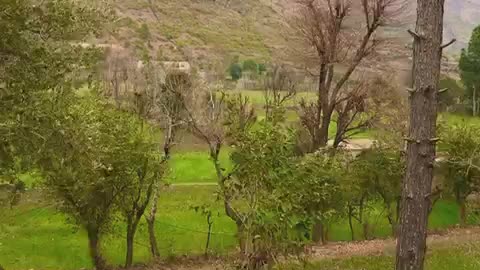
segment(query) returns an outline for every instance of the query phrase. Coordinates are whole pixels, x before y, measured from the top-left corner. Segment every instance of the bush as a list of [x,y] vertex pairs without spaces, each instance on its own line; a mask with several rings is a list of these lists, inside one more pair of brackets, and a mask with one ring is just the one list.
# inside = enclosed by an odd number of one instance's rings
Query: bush
[[229,72],[231,76],[232,80],[236,81],[240,79],[242,76],[243,71],[241,66],[237,63],[232,63],[229,68]]
[[259,73],[258,72],[258,67],[257,63],[253,60],[245,60],[243,63],[243,71],[249,71],[255,74]]

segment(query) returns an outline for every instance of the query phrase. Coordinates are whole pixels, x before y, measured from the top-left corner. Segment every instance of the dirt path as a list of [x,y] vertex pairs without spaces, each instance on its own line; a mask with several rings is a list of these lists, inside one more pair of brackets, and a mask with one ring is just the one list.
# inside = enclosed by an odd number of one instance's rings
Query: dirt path
[[[387,255],[391,255],[395,254],[396,242],[394,239],[386,239],[382,240],[360,241],[355,242],[335,243],[328,244],[324,246],[318,246],[312,247],[312,260],[318,260],[332,258],[340,258],[356,256]],[[427,241],[428,245],[437,248],[446,247],[471,242],[480,242],[480,227],[473,228],[454,229],[442,232],[441,234],[435,234],[428,237]]]

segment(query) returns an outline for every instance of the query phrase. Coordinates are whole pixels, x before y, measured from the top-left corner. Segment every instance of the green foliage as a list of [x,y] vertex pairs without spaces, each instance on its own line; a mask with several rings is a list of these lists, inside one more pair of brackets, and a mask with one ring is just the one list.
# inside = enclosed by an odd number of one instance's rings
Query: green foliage
[[295,201],[296,212],[299,212],[306,220],[315,221],[324,221],[326,222],[335,220],[341,212],[344,206],[340,184],[344,175],[343,170],[344,162],[343,157],[340,153],[334,157],[330,157],[325,153],[314,153],[306,156],[298,161],[295,168],[295,180],[290,187],[286,187],[292,197]]
[[139,37],[142,41],[149,41],[151,37],[151,34],[148,25],[145,23],[144,23],[138,28],[137,32]]
[[73,83],[80,73],[87,71],[95,64],[99,56],[99,52],[92,48],[84,48],[72,44],[80,42],[101,30],[100,24],[105,18],[104,13],[99,10],[97,5],[89,1],[49,0],[43,1],[39,4],[35,1],[1,0],[0,27],[2,31],[2,38],[0,44],[0,175],[12,168],[15,159],[19,159],[25,162],[34,163],[38,153],[42,153],[45,142],[54,130],[61,129],[57,120],[62,117],[63,112],[70,104],[70,97],[73,93]]
[[266,64],[262,63],[261,63],[259,64],[258,65],[258,71],[260,75],[264,74],[267,70],[267,68]]
[[458,81],[450,77],[445,77],[440,80],[439,87],[441,89],[447,88],[447,91],[439,95],[439,102],[440,110],[444,111],[455,112],[465,112],[464,105],[462,103],[465,93],[465,89],[460,85]]
[[[27,269],[61,269],[70,270],[85,268],[93,268],[89,259],[86,243],[86,232],[82,229],[78,230],[65,221],[65,215],[50,207],[48,202],[44,201],[38,191],[30,191],[25,194],[19,205],[12,209],[0,209],[0,230],[6,233],[0,233],[0,260],[6,269],[16,270]],[[209,251],[219,255],[230,254],[235,251],[237,242],[235,224],[223,213],[223,202],[218,200],[213,194],[217,187],[213,186],[173,186],[163,190],[159,199],[158,222],[155,226],[162,258],[172,255],[203,255],[205,245],[207,228],[205,217],[191,210],[191,205],[199,205],[208,204],[214,213],[220,212],[220,216],[215,218]],[[105,235],[103,244],[105,256],[112,265],[119,265],[124,263],[125,253],[125,225],[122,219],[118,219],[112,230]],[[440,200],[435,206],[430,216],[429,229],[443,229],[451,227],[458,223],[458,207],[454,202]],[[135,250],[134,262],[141,264],[146,263],[150,261],[146,223],[141,222],[135,240]],[[379,223],[375,224],[374,236],[382,238],[390,236],[390,229],[387,221],[383,219],[383,210],[380,205],[376,205],[370,219]],[[332,224],[329,233],[329,239],[333,241],[341,241],[350,240],[348,225],[345,219]],[[354,228],[359,231],[361,227]]]
[[[295,168],[292,166],[295,160],[293,149],[293,135],[291,131],[280,126],[263,121],[254,128],[237,135],[231,158],[234,165],[232,177],[225,182],[226,192],[233,202],[236,212],[240,215],[243,244],[242,249],[249,255],[245,265],[248,269],[257,269],[259,263],[272,263],[278,255],[295,251],[302,239],[292,233],[299,216],[294,214],[293,197],[288,196],[290,185],[295,182],[294,175]],[[260,262],[255,260],[260,257],[264,259]]]
[[[470,103],[474,102],[478,105],[480,97],[478,93],[480,89],[480,25],[473,30],[469,44],[467,49],[462,49],[461,56],[459,62],[459,66],[461,78],[467,90],[466,94],[466,98],[471,101]],[[476,89],[476,96],[473,95]]]
[[243,61],[243,71],[248,71],[253,73],[256,74],[259,72],[259,67],[255,61],[251,59],[250,59]]
[[93,96],[87,95],[77,99],[76,104],[69,107],[65,117],[61,123],[62,129],[55,131],[46,143],[46,148],[39,164],[45,177],[45,185],[61,206],[61,210],[67,214],[74,222],[86,230],[89,236],[91,252],[95,253],[92,257],[97,267],[102,267],[103,261],[97,250],[100,237],[109,229],[115,218],[114,212],[118,209],[123,213],[126,219],[131,219],[133,215],[141,217],[142,213],[149,201],[153,186],[159,175],[159,165],[160,155],[154,144],[153,136],[142,129],[144,123],[137,117],[129,113],[117,111],[109,104]]
[[[385,210],[386,216],[392,228],[392,234],[395,234],[395,228],[397,224],[399,215],[398,211],[401,195],[401,185],[405,170],[405,162],[400,152],[395,150],[384,149],[376,147],[363,151],[352,163],[350,168],[351,176],[355,181],[354,185],[348,184],[346,193],[353,197],[357,204],[354,204],[354,209],[357,208],[357,211],[362,211],[358,208],[365,206],[357,203],[359,202],[366,203],[379,199],[382,203]],[[368,232],[364,232],[365,238]]]
[[241,65],[237,63],[232,63],[229,68],[229,73],[232,79],[232,80],[236,81],[240,79],[242,76],[243,71]]
[[460,205],[464,205],[467,197],[472,193],[480,190],[480,140],[478,136],[480,129],[476,126],[464,122],[445,128],[442,132],[442,138],[444,150],[446,154],[446,159],[443,163],[443,168],[445,171],[445,184],[453,194]]

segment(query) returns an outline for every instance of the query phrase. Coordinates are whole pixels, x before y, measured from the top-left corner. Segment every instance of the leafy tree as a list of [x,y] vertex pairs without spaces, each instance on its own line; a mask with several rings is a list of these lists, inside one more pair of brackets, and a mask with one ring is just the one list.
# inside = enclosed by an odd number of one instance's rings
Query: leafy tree
[[129,135],[130,143],[125,144],[122,150],[126,152],[128,160],[125,166],[131,171],[128,175],[128,186],[121,197],[118,202],[122,214],[125,219],[127,227],[126,238],[127,249],[125,267],[130,267],[133,261],[134,247],[134,238],[139,223],[152,199],[158,199],[153,196],[156,188],[162,176],[163,169],[161,159],[161,154],[157,149],[155,141],[154,133],[144,126],[143,120],[137,120],[131,116],[126,116],[129,120],[130,126],[123,126],[130,130],[131,134]]
[[23,164],[32,166],[44,149],[45,142],[55,131],[62,128],[59,124],[65,110],[69,107],[74,88],[74,80],[84,71],[96,64],[99,54],[95,48],[84,48],[75,44],[100,31],[105,15],[94,2],[88,1],[55,0],[35,1],[1,0],[0,25],[2,36],[0,45],[0,174],[7,174],[13,172],[15,160],[19,159]]
[[480,141],[478,137],[480,130],[478,127],[470,125],[466,123],[462,123],[457,125],[449,127],[443,131],[443,139],[446,155],[446,159],[444,163],[445,175],[445,184],[454,195],[457,203],[460,207],[460,219],[463,226],[466,222],[467,214],[466,203],[467,197],[473,193],[480,191]]
[[279,125],[275,125],[266,121],[261,121],[257,127],[242,133],[237,138],[231,158],[234,164],[231,176],[225,181],[225,188],[233,208],[241,221],[239,228],[239,233],[241,248],[245,256],[244,264],[245,269],[258,269],[265,264],[271,265],[279,255],[291,252],[298,240],[289,233],[298,219],[294,212],[297,208],[292,205],[295,196],[290,196],[290,185],[296,182],[294,178],[295,166],[295,158],[293,154],[293,133]]
[[479,98],[480,84],[480,25],[473,30],[468,47],[465,51],[465,49],[462,50],[459,64],[461,78],[467,90],[466,94],[468,100],[469,99],[472,105],[472,111],[474,116],[478,115],[479,108],[479,104],[480,96]]
[[242,76],[243,71],[241,65],[237,63],[232,63],[229,68],[229,72],[232,79],[232,80],[236,81],[240,79]]
[[114,213],[119,207],[119,202],[128,202],[129,196],[136,196],[132,193],[132,179],[138,178],[138,163],[143,163],[145,159],[139,158],[142,153],[137,152],[137,143],[135,139],[137,119],[129,114],[118,111],[112,108],[110,104],[94,97],[87,96],[76,100],[75,105],[70,106],[65,116],[61,121],[61,128],[55,130],[45,143],[45,150],[39,163],[45,177],[45,185],[60,205],[60,209],[87,232],[89,243],[90,254],[93,263],[97,269],[103,269],[107,266],[99,248],[102,235],[108,230],[115,217]]
[[331,157],[325,152],[318,152],[316,153],[307,155],[296,162],[295,181],[284,188],[289,192],[293,199],[296,210],[303,218],[306,224],[315,224],[313,229],[312,238],[315,242],[321,241],[323,243],[328,242],[328,223],[337,219],[343,211],[344,207],[344,200],[340,184],[344,177],[343,168],[345,164],[344,157],[339,154],[335,157]]
[[439,109],[443,111],[454,112],[464,112],[463,103],[462,107],[458,107],[459,101],[463,101],[465,93],[465,89],[460,85],[458,81],[450,77],[444,76],[440,81],[439,85],[440,89],[450,89],[439,96]]
[[402,178],[404,174],[404,161],[399,151],[395,151],[378,148],[366,150],[359,155],[353,163],[351,170],[354,175],[359,181],[360,186],[367,192],[361,195],[374,196],[380,199],[386,211],[386,216],[392,228],[392,235],[396,235],[396,228],[398,223],[400,200]]
[[258,72],[261,76],[263,74],[267,71],[267,67],[266,64],[262,63],[261,63],[259,64],[258,65]]
[[248,59],[243,62],[243,71],[247,71],[251,72],[255,74],[257,74],[259,70],[258,68],[258,64],[253,60],[252,59]]

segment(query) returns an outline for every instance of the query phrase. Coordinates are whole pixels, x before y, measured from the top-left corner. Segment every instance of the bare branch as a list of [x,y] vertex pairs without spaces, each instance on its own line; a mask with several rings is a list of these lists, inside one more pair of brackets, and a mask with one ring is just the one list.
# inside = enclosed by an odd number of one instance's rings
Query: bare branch
[[441,45],[441,48],[442,50],[446,48],[456,42],[456,39],[453,39],[447,43],[443,45]]

